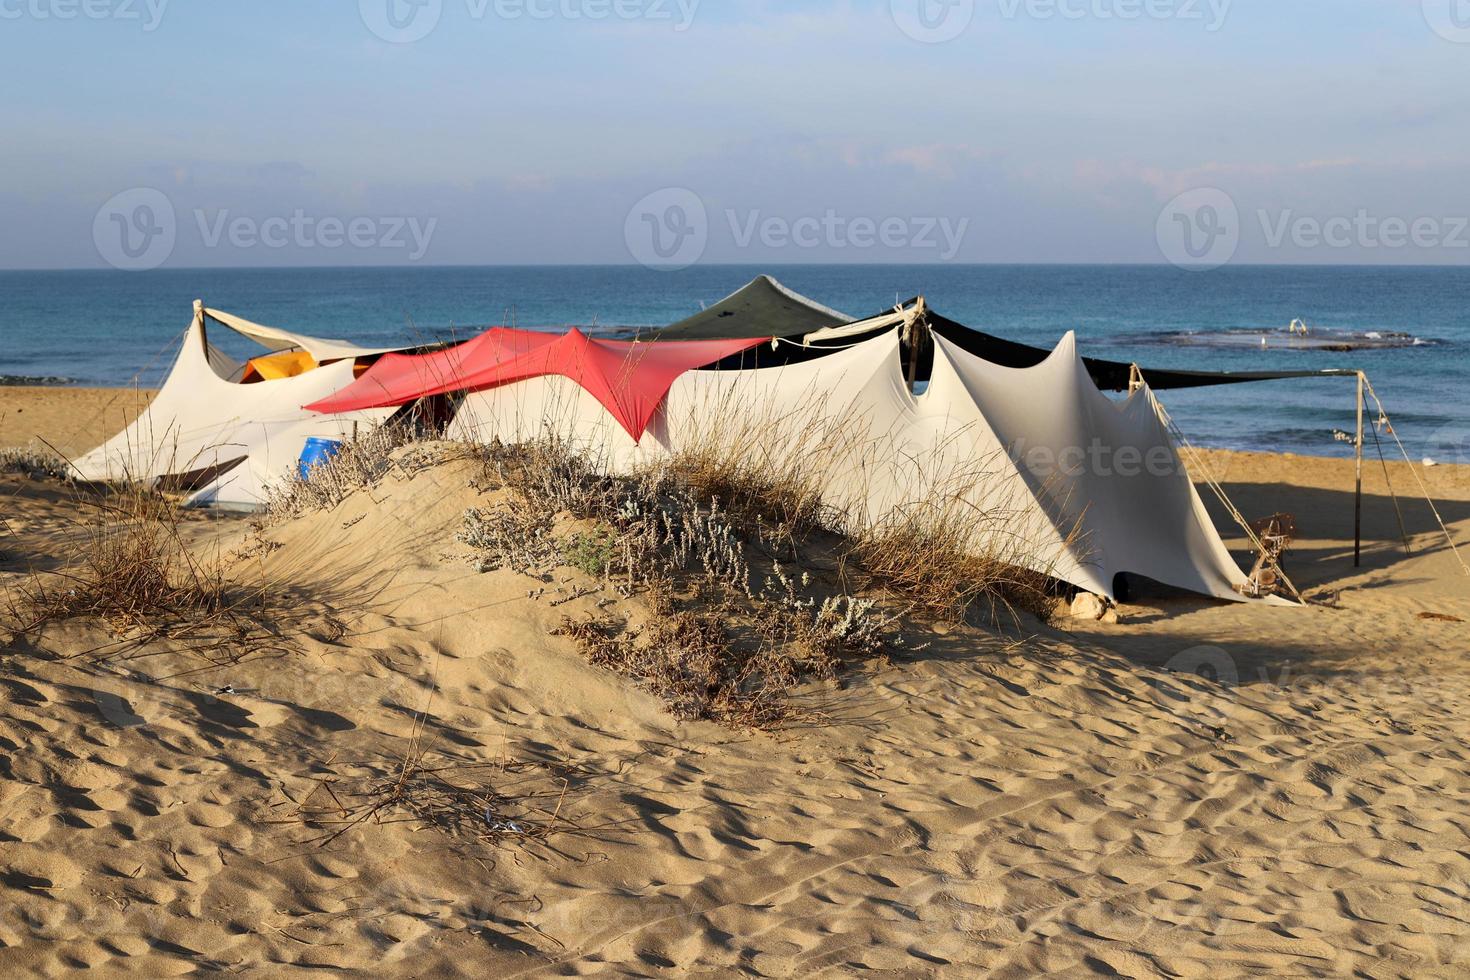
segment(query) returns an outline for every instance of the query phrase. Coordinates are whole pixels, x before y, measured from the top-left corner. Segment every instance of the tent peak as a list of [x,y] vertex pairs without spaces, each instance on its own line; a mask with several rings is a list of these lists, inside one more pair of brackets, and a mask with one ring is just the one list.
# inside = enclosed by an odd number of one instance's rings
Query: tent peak
[[734,292],[690,317],[655,332],[653,336],[663,339],[691,340],[768,338],[774,336],[793,337],[852,322],[851,317],[795,292],[767,274],[761,274]]

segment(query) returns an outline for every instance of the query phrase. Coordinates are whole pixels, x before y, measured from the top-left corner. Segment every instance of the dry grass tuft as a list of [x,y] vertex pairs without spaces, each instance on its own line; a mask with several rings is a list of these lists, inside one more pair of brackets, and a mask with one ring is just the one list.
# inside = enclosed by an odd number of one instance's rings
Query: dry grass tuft
[[388,770],[373,766],[350,766],[315,779],[313,789],[300,801],[290,801],[291,814],[271,822],[300,824],[315,832],[302,843],[325,847],[345,834],[367,824],[413,823],[417,829],[432,829],[453,838],[492,846],[546,842],[559,835],[585,835],[593,829],[582,827],[562,811],[573,781],[588,774],[572,766],[550,766],[535,762],[431,760],[421,748]]
[[514,842],[522,846],[547,842],[560,835],[586,836],[614,825],[583,826],[571,816],[566,805],[570,790],[596,775],[577,765],[509,760],[483,761],[431,756],[423,738],[427,708],[417,715],[402,758],[388,765],[352,765],[312,776],[312,789],[298,801],[283,789],[286,799],[272,807],[290,806],[289,814],[267,822],[304,825],[314,833],[301,843],[326,847],[345,834],[369,824],[412,823],[416,829],[431,829],[457,840],[496,847]]
[[[963,424],[950,433],[942,449],[922,459],[911,458],[889,433],[871,430],[863,419],[830,417],[820,397],[782,414],[767,406],[759,391],[739,392],[709,409],[680,419],[681,445],[667,467],[702,499],[720,501],[760,545],[780,544],[794,556],[819,533],[838,536],[837,550],[871,585],[880,586],[922,615],[960,621],[979,608],[994,623],[1021,610],[1046,618],[1053,604],[1050,574],[1062,554],[1049,552],[1057,538],[1051,526],[1035,526],[1038,515],[1030,492],[1019,502],[1013,465],[1003,452],[976,455],[974,434]],[[874,500],[895,500],[897,506],[874,508]]]
[[749,452],[723,452],[712,445],[683,450],[667,466],[691,492],[706,500],[718,501],[745,526],[759,529],[762,537],[789,542],[834,526],[838,518],[824,502],[821,484],[812,468],[801,466],[797,460],[788,460],[786,465],[773,465],[774,461]]
[[227,613],[228,593],[221,565],[195,558],[182,537],[177,507],[168,499],[136,486],[112,494],[78,498],[86,513],[75,522],[59,571],[32,576],[21,588],[13,613],[19,632],[27,632],[47,623],[82,616],[97,616],[118,632],[140,629],[170,631],[180,624]]
[[827,495],[830,478],[838,463],[862,452],[861,434],[857,427],[821,414],[822,405],[816,398],[804,409],[782,412],[766,405],[764,395],[756,390],[736,390],[680,419],[680,446],[666,465],[692,491],[703,498],[717,500],[746,527],[757,530],[762,538],[794,546],[800,539],[815,532],[840,530],[844,516]]
[[244,586],[231,579],[223,558],[191,543],[184,514],[173,500],[135,484],[115,490],[78,490],[75,497],[77,516],[55,534],[56,544],[43,565],[17,577],[5,592],[5,611],[0,623],[11,636],[40,637],[49,624],[80,618],[96,618],[106,627],[112,638],[94,647],[65,654],[66,658],[100,662],[157,655],[156,641],[169,641],[170,648],[217,667],[237,663],[249,657],[281,649],[284,637],[312,616],[311,607],[280,598],[289,592],[262,585]]
[[1055,581],[1039,568],[1034,536],[1021,532],[1022,517],[1006,509],[986,510],[961,497],[911,504],[856,532],[848,544],[848,555],[872,583],[892,591],[921,613],[958,622],[977,609],[993,623],[1023,610],[1045,621],[1052,615],[1056,593]]

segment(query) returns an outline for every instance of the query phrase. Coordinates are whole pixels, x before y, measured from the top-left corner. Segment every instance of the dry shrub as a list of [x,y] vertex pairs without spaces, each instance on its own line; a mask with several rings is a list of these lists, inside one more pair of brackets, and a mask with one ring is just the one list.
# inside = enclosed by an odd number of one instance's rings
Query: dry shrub
[[23,476],[34,479],[69,480],[69,471],[66,461],[50,450],[33,446],[26,447],[12,447],[0,449],[0,473]]
[[[629,589],[677,572],[695,570],[710,583],[749,594],[751,576],[739,533],[717,502],[704,502],[667,468],[646,471],[630,478],[604,475],[591,460],[562,441],[548,438],[515,446],[495,445],[486,448],[480,486],[509,486],[518,499],[488,510],[470,510],[458,539],[474,548],[476,564],[485,569],[508,567],[520,571],[545,571],[544,562],[554,559],[594,574],[627,581]],[[559,515],[602,524],[606,530],[558,543],[549,538],[550,528]]]
[[490,509],[471,509],[466,512],[462,529],[455,537],[472,550],[478,571],[489,572],[504,568],[540,579],[561,563],[561,552],[551,534],[551,520],[547,514],[524,508],[499,507]]
[[769,646],[795,646],[804,662],[813,665],[812,673],[830,676],[845,662],[855,658],[864,659],[877,656],[893,641],[884,637],[891,620],[879,618],[876,600],[847,595],[829,596],[820,601],[805,592],[811,588],[810,575],[802,573],[799,585],[777,563],[760,596],[756,609],[758,629]]
[[[481,569],[508,568],[543,579],[557,563],[614,581],[628,594],[641,589],[652,616],[640,630],[607,619],[565,620],[561,629],[591,663],[629,676],[665,702],[676,717],[711,719],[740,727],[768,728],[788,719],[793,709],[788,695],[805,678],[833,676],[842,662],[881,651],[883,628],[870,601],[843,596],[820,600],[803,595],[811,580],[798,584],[777,567],[775,576],[756,589],[740,519],[703,492],[689,485],[675,465],[648,469],[628,477],[609,476],[565,443],[551,438],[515,446],[496,445],[486,448],[482,488],[510,486],[515,497],[492,508],[469,511],[458,539],[471,546],[474,561]],[[551,531],[561,515],[596,525],[558,539]]]
[[632,581],[646,581],[651,577],[671,577],[681,573],[693,573],[703,586],[736,595],[751,595],[751,573],[742,540],[731,518],[722,511],[718,501],[702,502],[694,492],[674,479],[669,471],[658,471],[627,482],[624,500],[608,521],[630,559],[640,561],[640,566],[624,568]]
[[564,620],[558,633],[572,639],[589,662],[635,680],[665,703],[672,715],[683,720],[706,719],[737,727],[763,729],[777,726],[791,718],[793,707],[788,699],[792,687],[808,676],[829,676],[831,667],[806,660],[798,650],[742,641],[727,627],[728,620],[721,613],[685,609],[654,617],[643,630],[625,630],[621,624],[606,619]]
[[[833,679],[845,664],[882,653],[888,621],[877,618],[874,601],[838,595],[820,601],[805,595],[778,565],[761,593],[741,595],[726,590],[723,601],[710,602],[707,595],[692,600],[677,594],[671,578],[656,579],[650,603],[652,615],[644,628],[632,630],[609,618],[565,619],[558,633],[570,637],[590,663],[632,678],[664,702],[677,718],[711,720],[736,727],[768,730],[789,721],[798,712],[791,697],[796,686],[810,679]],[[721,584],[696,574],[697,589]],[[811,584],[803,575],[803,588]]]
[[[498,516],[472,511],[463,540],[476,543],[480,565],[549,572],[552,561],[618,581],[628,593],[642,588],[654,615],[639,630],[611,620],[564,621],[563,630],[591,662],[631,677],[666,702],[675,716],[767,728],[789,718],[792,688],[810,677],[833,677],[844,665],[882,653],[893,621],[872,598],[814,594],[809,578],[775,567],[773,576],[757,585],[748,549],[779,531],[794,550],[815,531],[842,533],[836,552],[865,579],[915,612],[959,621],[979,607],[995,623],[1024,611],[1046,619],[1054,606],[1051,572],[1059,559],[1057,530],[1002,456],[976,459],[962,432],[935,459],[910,460],[856,423],[840,433],[817,424],[798,437],[799,450],[748,425],[708,429],[667,463],[626,476],[609,476],[593,457],[554,437],[486,450],[486,480],[516,489],[517,501]],[[563,513],[598,526],[543,549],[540,538]],[[871,502],[896,496],[905,504],[877,509]],[[827,487],[840,488],[840,500],[822,496]]]

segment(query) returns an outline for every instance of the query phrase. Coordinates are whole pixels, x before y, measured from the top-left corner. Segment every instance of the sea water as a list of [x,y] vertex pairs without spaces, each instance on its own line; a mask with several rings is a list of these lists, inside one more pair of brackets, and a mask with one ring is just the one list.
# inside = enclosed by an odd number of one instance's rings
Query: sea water
[[[496,323],[552,330],[572,325],[610,332],[667,324],[700,310],[764,271],[804,295],[854,316],[871,315],[921,293],[946,317],[1010,339],[1049,348],[1070,329],[1087,355],[1164,368],[1211,370],[1363,369],[1367,372],[1411,455],[1470,463],[1470,268],[1332,267],[1233,267],[1195,273],[1166,266],[1064,266],[860,265],[704,266],[665,273],[637,266],[328,268],[211,270],[0,272],[0,384],[156,385],[168,370],[195,300],[260,323],[377,346],[464,339]],[[1161,397],[1188,438],[1200,445],[1333,455],[1351,452],[1341,434],[1353,430],[1355,385],[1351,378],[1327,378],[1166,392]],[[1352,350],[1285,343],[1289,323],[1299,317],[1312,329],[1360,336],[1402,334],[1404,342]],[[238,356],[251,350],[219,330],[212,336]],[[1387,427],[1377,427],[1385,448],[1397,452]],[[1239,340],[1258,331],[1266,344]]]

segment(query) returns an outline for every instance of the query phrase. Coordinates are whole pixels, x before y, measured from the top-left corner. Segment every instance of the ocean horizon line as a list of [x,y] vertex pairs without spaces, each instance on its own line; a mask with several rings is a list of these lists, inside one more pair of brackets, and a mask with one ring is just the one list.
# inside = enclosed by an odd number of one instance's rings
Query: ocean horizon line
[[145,277],[173,273],[355,271],[566,269],[595,269],[642,270],[673,275],[693,269],[741,269],[764,268],[794,269],[901,268],[929,269],[1062,268],[1093,269],[1106,268],[1175,270],[1193,275],[1262,269],[1431,271],[1436,270],[1470,270],[1470,262],[1450,263],[1368,263],[1364,262],[1308,263],[1283,262],[1265,263],[1238,262],[1221,267],[1187,267],[1168,262],[1041,261],[949,262],[864,261],[842,262],[702,262],[692,267],[668,268],[629,262],[461,263],[425,263],[338,265],[331,264],[176,266],[146,270],[121,270],[106,265],[77,267],[22,267],[0,268],[0,274],[103,273],[126,277]]

